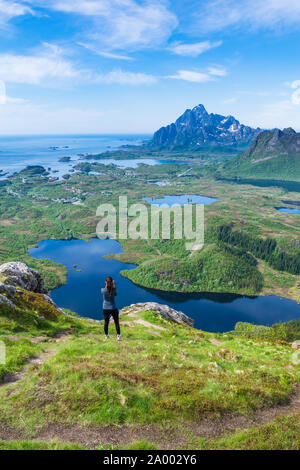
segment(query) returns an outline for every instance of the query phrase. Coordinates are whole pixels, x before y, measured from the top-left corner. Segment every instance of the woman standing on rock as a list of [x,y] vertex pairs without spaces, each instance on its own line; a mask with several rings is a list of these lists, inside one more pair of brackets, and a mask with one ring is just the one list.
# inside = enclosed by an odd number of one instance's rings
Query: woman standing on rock
[[115,297],[117,294],[117,290],[115,285],[115,281],[109,275],[105,281],[105,288],[100,289],[103,296],[103,303],[104,325],[104,330],[106,338],[109,339],[108,329],[109,325],[109,321],[111,316],[113,317],[117,333],[117,337],[120,342],[122,340],[120,331],[119,318],[119,311],[116,306],[115,301]]

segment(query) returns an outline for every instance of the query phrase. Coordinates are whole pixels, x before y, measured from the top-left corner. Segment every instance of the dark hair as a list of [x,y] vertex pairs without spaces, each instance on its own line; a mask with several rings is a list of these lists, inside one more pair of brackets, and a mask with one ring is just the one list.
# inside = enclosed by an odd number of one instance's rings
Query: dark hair
[[111,276],[107,276],[105,282],[106,280],[106,285],[109,295],[112,296],[113,294],[113,278]]

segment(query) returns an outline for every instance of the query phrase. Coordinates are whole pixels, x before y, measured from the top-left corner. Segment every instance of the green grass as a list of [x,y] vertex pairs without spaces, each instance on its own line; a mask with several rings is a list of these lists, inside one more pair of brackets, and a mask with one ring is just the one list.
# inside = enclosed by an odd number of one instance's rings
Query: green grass
[[142,440],[138,441],[135,441],[131,443],[126,446],[119,448],[119,450],[157,450],[158,448],[156,445],[146,440]]
[[[6,364],[0,364],[0,381],[6,373],[11,373],[19,371],[30,357],[36,356],[43,352],[48,346],[48,342],[52,340],[57,334],[63,332],[76,334],[78,332],[82,333],[92,331],[93,326],[89,325],[78,318],[70,318],[63,315],[50,303],[45,300],[43,295],[30,292],[20,289],[14,299],[15,307],[12,308],[8,306],[2,305],[0,309],[0,340],[4,342],[6,349]],[[37,337],[41,338],[41,342],[35,343]]]
[[50,451],[59,450],[87,450],[86,448],[78,444],[57,442],[55,441],[48,442],[34,441],[28,441],[24,440],[18,441],[0,441],[0,450],[52,450]]
[[238,431],[236,433],[217,439],[211,440],[199,439],[196,448],[202,450],[215,449],[222,450],[300,450],[300,414],[298,413],[292,416],[282,416],[266,424],[248,430]]
[[[159,315],[148,311],[136,313],[136,318],[130,316],[130,309],[121,317],[123,341],[118,343],[113,334],[109,341],[105,340],[101,325],[91,323],[79,317],[69,318],[63,315],[41,295],[22,291],[15,300],[16,309],[0,308],[0,338],[7,344],[8,362],[1,370],[1,374],[21,370],[29,357],[42,355],[46,352],[54,352],[43,363],[30,367],[24,377],[17,382],[0,388],[0,411],[2,425],[21,433],[23,440],[17,443],[1,443],[3,448],[37,449],[50,448],[68,448],[69,444],[53,442],[47,444],[33,441],[41,428],[46,429],[49,424],[88,426],[127,425],[137,430],[145,425],[151,427],[172,426],[175,430],[205,418],[214,418],[233,413],[250,415],[257,410],[284,403],[300,380],[299,369],[291,360],[293,351],[289,344],[281,340],[274,334],[260,334],[259,327],[254,328],[238,325],[236,331],[225,334],[212,334],[167,321]],[[132,443],[117,447],[129,449],[155,449],[158,445],[155,439],[145,440],[133,439]],[[54,339],[59,331],[69,332],[64,341]],[[42,341],[36,344],[31,343],[33,339],[42,335]],[[202,441],[203,446],[222,444]],[[136,319],[146,322],[146,325],[134,323]],[[211,339],[219,340],[221,344],[212,344]],[[276,446],[277,428],[274,428]],[[291,432],[295,429],[291,421]]]
[[[160,337],[155,335],[143,325],[123,326],[124,341],[120,343],[114,340],[108,341],[103,338],[102,328],[96,327],[89,334],[71,335],[68,341],[60,346],[56,355],[39,367],[31,371],[30,380],[19,381],[17,392],[10,396],[0,389],[0,412],[6,422],[31,432],[49,422],[78,422],[92,424],[152,424],[170,421],[176,422],[197,420],[205,416],[219,416],[225,413],[234,412],[248,414],[254,410],[284,402],[293,389],[293,385],[299,381],[299,370],[291,361],[291,349],[289,345],[264,342],[255,345],[249,339],[232,335],[214,335],[171,323],[149,312],[139,314],[154,325],[162,326],[166,330],[159,330]],[[220,338],[222,345],[217,346],[208,341],[214,336]],[[122,320],[129,322],[133,319],[123,315]]]

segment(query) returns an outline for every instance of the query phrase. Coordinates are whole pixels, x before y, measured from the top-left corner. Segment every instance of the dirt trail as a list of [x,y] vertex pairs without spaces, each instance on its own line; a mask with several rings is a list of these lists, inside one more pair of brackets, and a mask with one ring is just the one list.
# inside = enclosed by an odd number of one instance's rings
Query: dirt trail
[[[3,379],[0,383],[0,388],[5,387],[22,379],[29,370],[32,365],[40,365],[47,361],[50,358],[56,354],[58,347],[56,344],[52,344],[43,352],[40,355],[31,357],[26,360],[26,364],[19,372],[9,373],[5,374]],[[61,344],[67,340],[69,334],[65,332],[60,332],[55,338],[58,343]],[[31,340],[34,344],[43,340],[44,342],[45,337],[32,338]]]
[[162,449],[178,449],[183,448],[187,443],[187,436],[194,436],[205,438],[212,438],[219,437],[227,433],[233,432],[239,429],[246,429],[260,425],[271,421],[279,416],[292,414],[300,411],[300,386],[298,386],[295,392],[290,398],[289,402],[284,405],[279,405],[268,409],[255,411],[252,416],[233,415],[229,415],[216,419],[205,418],[193,423],[183,423],[179,426],[174,426],[173,430],[168,423],[166,427],[157,425],[129,426],[130,425],[113,426],[101,426],[85,427],[79,424],[72,425],[68,424],[50,424],[41,430],[35,438],[48,441],[54,439],[62,441],[77,442],[91,449],[96,449],[100,442],[105,445],[111,444],[115,446],[124,445],[137,440],[146,439],[155,444]]
[[[97,449],[99,442],[103,445],[123,446],[137,440],[145,439],[157,445],[161,449],[184,449],[190,437],[216,438],[238,430],[248,429],[271,421],[279,416],[290,415],[300,411],[300,386],[298,386],[286,404],[254,412],[252,416],[245,416],[234,414],[215,419],[205,418],[193,423],[182,423],[171,427],[170,423],[158,425],[125,425],[85,426],[79,423],[74,424],[66,423],[50,423],[38,431],[33,440],[46,441],[56,440],[62,442],[71,442],[80,444],[90,449]],[[19,430],[0,423],[0,440],[15,440],[26,439],[26,435]]]
[[137,313],[132,312],[126,315],[131,319],[133,320],[128,321],[120,322],[121,325],[134,326],[134,324],[137,324],[142,325],[147,328],[147,332],[156,336],[161,336],[158,332],[157,330],[164,331],[167,329],[163,327],[152,323],[145,320],[140,317],[139,317]]
[[[55,440],[62,442],[72,442],[80,444],[90,449],[96,449],[100,443],[104,445],[123,446],[137,440],[145,439],[155,444],[161,449],[184,449],[190,438],[200,437],[208,439],[219,437],[235,431],[252,428],[269,422],[280,416],[291,415],[300,412],[300,385],[298,385],[285,404],[274,406],[270,408],[258,410],[249,416],[234,414],[225,415],[219,418],[202,418],[198,421],[192,422],[184,422],[170,426],[170,423],[158,425],[151,424],[147,425],[125,425],[85,426],[79,423],[49,423],[37,432],[34,438],[36,440],[48,441]],[[58,346],[54,345],[36,358],[29,359],[28,364],[19,372],[10,376],[1,386],[6,386],[21,379],[26,373],[32,364],[41,364],[57,353]],[[26,439],[26,434],[20,430],[0,423],[0,440],[15,440]],[[132,313],[127,316],[132,318],[128,323],[133,324],[137,322],[144,325],[150,333],[157,333],[158,326],[142,320],[136,315]],[[67,336],[63,336],[58,339],[58,344],[67,340]],[[211,339],[212,344],[219,344],[219,340]],[[150,327],[157,331],[149,330]]]

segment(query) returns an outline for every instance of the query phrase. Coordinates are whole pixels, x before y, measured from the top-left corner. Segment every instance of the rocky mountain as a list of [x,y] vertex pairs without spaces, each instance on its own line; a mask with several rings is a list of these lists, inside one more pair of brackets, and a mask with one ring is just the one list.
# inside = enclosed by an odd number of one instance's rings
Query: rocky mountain
[[259,128],[255,129],[242,124],[232,116],[223,116],[218,114],[208,113],[203,105],[200,104],[192,109],[188,109],[173,123],[156,131],[149,145],[154,148],[167,148],[171,149],[182,148],[197,148],[197,146],[210,145],[240,145],[249,143],[262,131]]
[[277,129],[277,130],[261,132],[252,143],[249,149],[223,165],[221,172],[229,176],[235,176],[257,178],[264,178],[285,180],[300,181],[300,133],[296,133],[292,128],[287,128],[282,131]]

